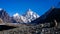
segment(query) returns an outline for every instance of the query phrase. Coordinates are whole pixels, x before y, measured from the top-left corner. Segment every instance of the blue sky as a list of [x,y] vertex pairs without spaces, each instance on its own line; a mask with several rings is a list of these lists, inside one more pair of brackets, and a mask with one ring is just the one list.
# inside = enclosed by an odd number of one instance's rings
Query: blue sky
[[51,6],[56,6],[59,1],[60,3],[60,0],[0,0],[0,8],[1,8],[5,9],[7,13],[11,16],[16,13],[19,13],[21,15],[25,13],[29,8],[33,11],[40,15],[40,16],[50,9]]

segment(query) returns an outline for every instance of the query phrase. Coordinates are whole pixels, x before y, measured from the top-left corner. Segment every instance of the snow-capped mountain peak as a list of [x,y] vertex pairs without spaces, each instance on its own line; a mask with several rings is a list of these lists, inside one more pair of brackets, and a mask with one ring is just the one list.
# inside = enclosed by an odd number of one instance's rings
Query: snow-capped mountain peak
[[12,16],[19,16],[19,14],[17,13]]
[[14,19],[20,19],[20,15],[17,13],[16,12],[13,16]]
[[29,8],[27,12],[26,12],[25,16],[29,21],[30,23],[33,19],[34,20],[40,17],[40,16],[30,9]]
[[30,9],[28,9],[27,13],[28,15],[32,15],[33,13],[34,12]]
[[28,10],[26,15],[32,17],[38,18],[39,16],[39,15],[30,9]]
[[34,12],[30,9],[28,9],[28,10],[24,15],[20,15],[17,13],[13,15],[14,19],[18,22],[23,23],[28,23],[40,17],[39,15]]
[[17,22],[22,23],[27,23],[27,22],[26,19],[27,21],[26,17],[23,16],[18,14],[19,13],[17,13],[13,15],[13,17]]

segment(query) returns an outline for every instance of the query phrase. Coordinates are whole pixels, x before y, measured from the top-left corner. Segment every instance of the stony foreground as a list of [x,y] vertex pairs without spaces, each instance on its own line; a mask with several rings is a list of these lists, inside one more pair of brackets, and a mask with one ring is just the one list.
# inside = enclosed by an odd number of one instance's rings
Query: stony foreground
[[46,28],[45,29],[46,25],[50,26],[48,24],[44,25],[43,24],[33,25],[19,24],[21,25],[16,26],[17,28],[6,30],[0,31],[0,34],[59,34],[60,33],[60,29],[56,27],[52,27]]

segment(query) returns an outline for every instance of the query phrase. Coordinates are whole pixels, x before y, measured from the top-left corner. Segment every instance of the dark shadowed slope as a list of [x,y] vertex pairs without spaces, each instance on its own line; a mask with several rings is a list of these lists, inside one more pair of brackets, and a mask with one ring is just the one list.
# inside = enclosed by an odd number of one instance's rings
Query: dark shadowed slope
[[55,21],[60,22],[60,8],[52,8],[47,11],[47,12],[37,19],[31,22],[32,23],[37,23],[35,24],[44,23],[53,23],[54,25],[54,20],[57,20]]

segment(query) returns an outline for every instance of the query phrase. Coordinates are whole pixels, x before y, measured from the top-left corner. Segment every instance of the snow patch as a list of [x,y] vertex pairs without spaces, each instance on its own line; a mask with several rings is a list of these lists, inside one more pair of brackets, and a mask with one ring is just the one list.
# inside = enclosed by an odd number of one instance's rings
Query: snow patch
[[17,13],[12,16],[19,16],[19,14]]

